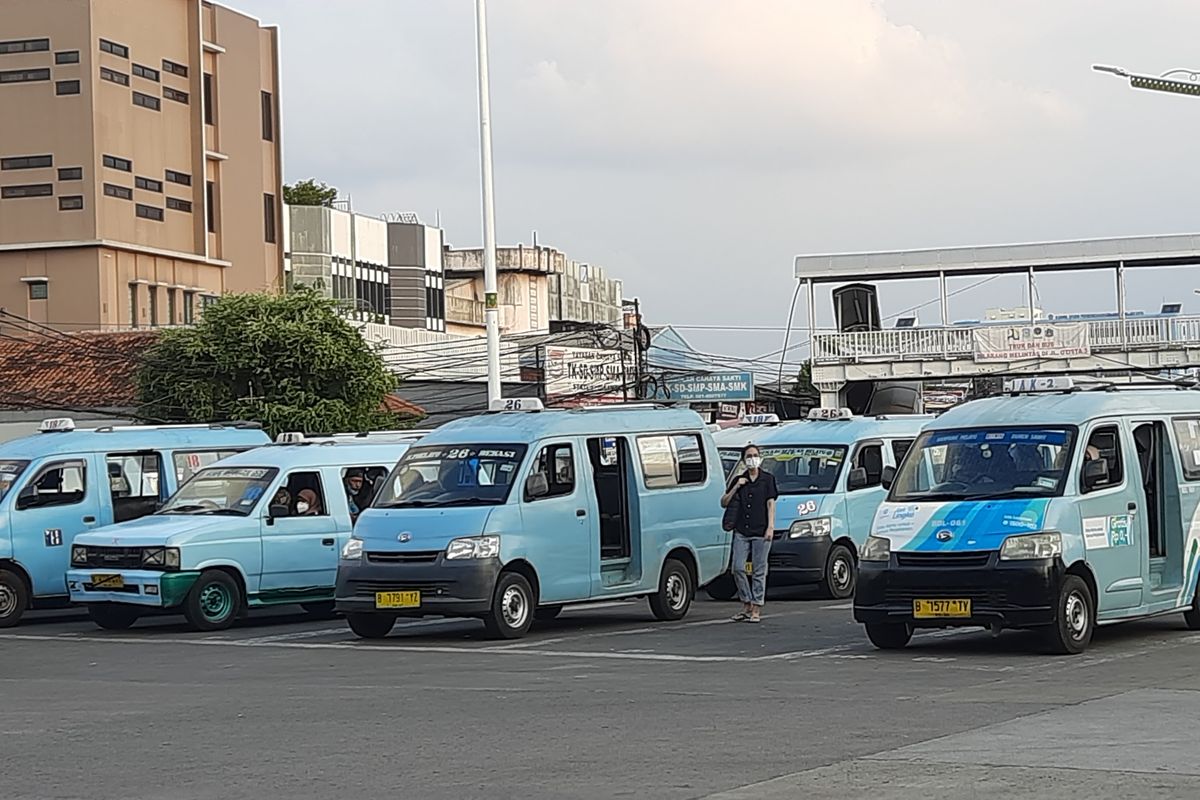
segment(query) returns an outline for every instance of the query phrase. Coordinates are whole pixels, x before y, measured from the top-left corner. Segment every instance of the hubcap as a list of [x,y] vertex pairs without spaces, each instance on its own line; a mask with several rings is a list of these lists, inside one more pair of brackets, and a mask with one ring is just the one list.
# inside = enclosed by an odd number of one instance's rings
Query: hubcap
[[4,617],[8,616],[16,611],[17,599],[16,593],[9,585],[0,585],[0,617]]
[[529,612],[528,601],[523,591],[518,586],[511,586],[506,589],[502,598],[501,607],[502,616],[506,625],[511,628],[517,629],[523,626]]
[[215,584],[210,584],[202,589],[199,600],[202,612],[207,619],[214,620],[219,620],[228,615],[232,605],[232,599],[225,587]]
[[1078,592],[1072,592],[1067,599],[1065,609],[1065,616],[1069,631],[1073,639],[1078,640],[1082,639],[1087,629],[1088,623],[1087,604]]
[[680,610],[686,601],[686,584],[682,577],[676,573],[669,575],[666,582],[665,591],[667,601],[670,608],[674,610]]
[[848,588],[852,579],[852,572],[850,562],[845,557],[840,557],[834,561],[832,572],[835,586],[841,590]]

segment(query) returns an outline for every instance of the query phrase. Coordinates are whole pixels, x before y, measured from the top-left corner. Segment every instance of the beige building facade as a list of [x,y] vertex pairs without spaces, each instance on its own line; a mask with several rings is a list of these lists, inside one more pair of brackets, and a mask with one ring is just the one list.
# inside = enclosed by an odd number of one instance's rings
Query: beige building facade
[[283,284],[282,184],[277,31],[233,10],[197,0],[0,0],[0,283],[0,306],[14,314],[63,330],[117,329],[191,323],[210,299],[227,292],[278,290]]

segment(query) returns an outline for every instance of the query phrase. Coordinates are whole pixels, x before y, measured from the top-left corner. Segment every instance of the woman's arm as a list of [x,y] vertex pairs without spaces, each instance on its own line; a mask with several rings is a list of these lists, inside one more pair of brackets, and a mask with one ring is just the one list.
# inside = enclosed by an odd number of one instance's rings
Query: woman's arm
[[722,508],[727,508],[742,486],[744,486],[746,482],[746,478],[740,477],[734,483],[728,491],[721,497],[721,504]]
[[765,534],[768,541],[773,540],[775,529],[775,523],[776,499],[768,499],[767,512],[768,522]]

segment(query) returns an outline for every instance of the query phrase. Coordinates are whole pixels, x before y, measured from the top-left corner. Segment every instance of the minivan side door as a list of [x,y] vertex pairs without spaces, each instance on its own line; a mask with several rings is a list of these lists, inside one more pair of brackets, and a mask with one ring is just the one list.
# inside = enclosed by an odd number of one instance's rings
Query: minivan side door
[[[1119,419],[1095,421],[1083,432],[1075,461],[1074,477],[1079,493],[1078,504],[1087,562],[1095,573],[1098,590],[1097,606],[1099,614],[1141,606],[1143,601],[1144,577],[1142,554],[1146,546],[1146,535],[1138,509],[1138,465],[1131,435]],[[1106,478],[1090,485],[1085,484],[1084,475],[1089,460],[1098,460],[1105,464]]]
[[280,487],[288,494],[287,516],[270,517],[270,509],[275,499],[264,505],[262,525],[262,571],[260,590],[265,593],[277,591],[332,588],[336,577],[338,532],[350,530],[349,512],[344,491],[324,470],[312,467],[295,469],[285,476]]
[[[857,546],[861,547],[869,534],[876,510],[886,495],[886,490],[882,486],[882,470],[885,465],[884,456],[884,446],[882,440],[869,440],[860,442],[855,446],[851,460],[841,484],[846,487],[845,499],[847,530],[852,540]],[[866,472],[867,485],[850,490],[849,486],[850,472],[855,469],[862,469]]]
[[586,474],[580,471],[581,451],[577,443],[571,440],[553,440],[540,443],[531,462],[530,475],[544,475],[547,481],[547,494],[540,496],[530,496],[524,483],[513,488],[521,493],[522,525],[529,552],[537,566],[540,580],[540,600],[545,603],[589,599],[596,567],[592,555],[598,556],[599,522],[589,495]]
[[14,559],[27,570],[31,578],[34,598],[67,595],[65,575],[69,565],[71,543],[75,536],[110,520],[100,520],[100,492],[107,489],[107,482],[93,454],[49,458],[27,469],[22,483],[10,504]]

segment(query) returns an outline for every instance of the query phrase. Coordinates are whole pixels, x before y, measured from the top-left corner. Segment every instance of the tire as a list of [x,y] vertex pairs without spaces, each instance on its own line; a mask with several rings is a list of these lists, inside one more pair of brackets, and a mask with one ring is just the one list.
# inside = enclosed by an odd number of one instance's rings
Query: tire
[[905,623],[869,623],[865,625],[867,636],[874,646],[882,650],[897,650],[905,648],[910,641],[913,633],[911,626]]
[[138,608],[116,603],[92,603],[87,605],[90,619],[99,627],[106,630],[120,631],[129,629],[142,616]]
[[1191,607],[1184,615],[1185,622],[1190,631],[1200,630],[1200,586],[1198,586]]
[[188,593],[183,604],[184,615],[194,630],[202,631],[218,631],[231,627],[237,618],[244,604],[241,590],[236,580],[225,571],[213,569],[202,572]]
[[562,610],[563,606],[542,606],[535,609],[534,616],[535,621],[544,622],[552,621],[558,617]]
[[1044,633],[1046,646],[1051,653],[1065,655],[1076,655],[1085,651],[1091,640],[1094,630],[1094,600],[1087,585],[1079,576],[1067,575],[1063,580],[1059,590],[1056,608],[1056,622]]
[[15,572],[8,570],[0,569],[0,628],[6,628],[16,626],[29,606],[29,590],[21,576]]
[[826,561],[824,577],[819,586],[822,596],[831,599],[846,599],[853,596],[856,582],[856,562],[852,551],[843,544],[835,544],[831,549]]
[[488,637],[494,639],[514,639],[523,637],[533,624],[536,599],[528,581],[523,575],[515,572],[503,572],[497,581],[493,596],[491,607],[483,618]]
[[731,573],[724,573],[706,586],[705,590],[709,597],[714,600],[725,602],[734,600],[737,596],[737,588]]
[[318,602],[301,604],[302,610],[311,617],[318,619],[331,619],[337,616],[334,600]]
[[658,592],[649,598],[650,608],[657,619],[663,621],[675,621],[681,619],[687,614],[695,594],[695,588],[692,575],[687,566],[677,559],[669,558],[663,563]]
[[394,615],[371,613],[348,613],[346,617],[349,627],[356,636],[366,639],[382,639],[388,636],[393,628],[397,619]]

